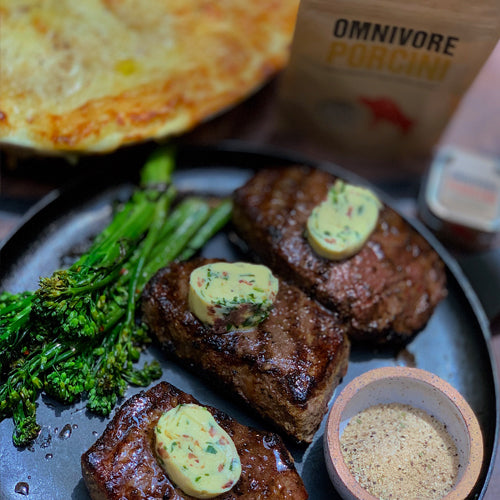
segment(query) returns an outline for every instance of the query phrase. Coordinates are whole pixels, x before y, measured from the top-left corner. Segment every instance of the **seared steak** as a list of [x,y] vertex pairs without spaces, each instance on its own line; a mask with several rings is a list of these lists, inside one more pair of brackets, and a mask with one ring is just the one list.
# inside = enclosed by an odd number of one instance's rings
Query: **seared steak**
[[295,167],[261,170],[243,186],[235,191],[233,221],[237,232],[259,258],[285,280],[295,283],[327,308],[340,314],[351,325],[350,338],[365,344],[399,344],[407,342],[413,334],[424,327],[439,301],[446,296],[444,265],[438,255],[424,239],[392,209],[386,206],[381,211],[377,227],[365,245],[356,255],[341,261],[332,261],[319,256],[312,250],[304,234],[307,220],[313,208],[325,199],[329,188],[335,181],[335,176],[320,170],[299,166]]
[[[132,397],[118,410],[102,435],[82,457],[83,478],[93,500],[185,499],[192,498],[173,485],[156,459],[154,448],[154,429],[162,413],[182,403],[199,403],[190,395],[163,381],[149,390]],[[279,499],[302,500],[308,497],[301,479],[296,471],[292,458],[277,434],[254,430],[238,423],[223,412],[211,407],[207,407],[218,423],[233,439],[241,459],[242,473],[239,482],[229,491],[215,498],[222,499]]]
[[160,271],[149,283],[143,293],[143,305],[144,319],[165,349],[187,365],[205,373],[211,381],[226,387],[278,428],[299,441],[310,442],[327,410],[328,403],[336,386],[347,370],[349,346],[344,327],[333,314],[311,299],[298,288],[281,281],[275,305],[267,319],[252,329],[218,334],[198,320],[188,309],[189,274],[197,267],[215,260],[198,259],[190,262],[174,263]]

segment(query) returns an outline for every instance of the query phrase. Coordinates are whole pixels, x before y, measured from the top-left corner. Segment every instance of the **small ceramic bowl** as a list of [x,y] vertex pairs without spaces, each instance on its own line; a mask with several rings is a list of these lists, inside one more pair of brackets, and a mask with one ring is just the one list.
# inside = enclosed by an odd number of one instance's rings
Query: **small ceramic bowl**
[[474,487],[480,474],[483,458],[483,440],[479,424],[472,410],[463,397],[449,384],[435,375],[422,369],[403,367],[385,367],[369,371],[354,379],[344,388],[335,401],[328,417],[324,439],[325,458],[330,477],[337,491],[343,499],[375,500],[376,498],[361,486],[352,474],[345,462],[341,451],[340,438],[349,420],[363,410],[371,406],[384,403],[400,403],[409,405],[423,410],[442,423],[455,442],[459,458],[459,473],[453,488],[442,498],[448,500],[458,500],[466,498]]

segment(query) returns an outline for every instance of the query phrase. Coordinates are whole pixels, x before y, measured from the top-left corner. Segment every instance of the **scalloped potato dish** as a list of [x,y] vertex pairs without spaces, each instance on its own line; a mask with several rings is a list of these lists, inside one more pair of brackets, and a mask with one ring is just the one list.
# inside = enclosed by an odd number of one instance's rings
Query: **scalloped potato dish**
[[88,0],[81,2],[66,0],[3,0],[0,9],[1,80],[0,93],[0,143],[26,147],[45,152],[112,151],[121,145],[178,135],[241,101],[255,91],[287,63],[299,0],[256,0],[249,2],[242,0]]

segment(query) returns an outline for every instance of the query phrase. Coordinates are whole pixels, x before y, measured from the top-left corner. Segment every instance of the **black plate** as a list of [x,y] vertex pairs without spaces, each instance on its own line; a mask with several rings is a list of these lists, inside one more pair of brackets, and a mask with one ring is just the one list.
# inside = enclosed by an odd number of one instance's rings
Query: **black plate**
[[[404,351],[396,354],[352,351],[348,372],[339,389],[365,370],[382,366],[411,365],[434,372],[461,392],[474,410],[481,424],[485,445],[485,459],[483,471],[473,496],[481,498],[485,493],[494,458],[498,429],[497,387],[489,344],[488,323],[473,291],[454,260],[420,224],[410,221],[432,244],[446,262],[449,295],[438,307],[427,326]],[[107,223],[113,202],[128,197],[138,174],[138,164],[130,165],[119,162],[93,172],[87,170],[84,178],[68,188],[52,193],[36,206],[0,250],[1,269],[0,273],[1,287],[14,292],[36,288],[38,277],[68,264],[72,255],[88,243],[89,239]],[[108,421],[87,413],[84,401],[70,407],[63,407],[46,397],[39,397],[38,417],[43,429],[35,443],[27,449],[17,449],[11,442],[12,423],[9,418],[0,423],[0,499],[18,499],[22,493],[29,493],[29,498],[59,500],[89,498],[80,473],[80,456],[104,429]],[[331,164],[321,164],[287,153],[244,148],[240,144],[213,148],[183,147],[179,150],[175,184],[182,190],[226,195],[250,177],[254,169],[300,162],[323,168],[352,182],[364,181]],[[203,403],[218,407],[243,423],[262,428],[263,423],[249,416],[244,408],[228,400],[209,385],[171,362],[166,362],[156,348],[151,348],[142,359],[157,358],[162,362],[164,373],[163,378],[199,399]],[[328,478],[323,456],[323,425],[312,444],[303,448],[287,443],[295,458],[297,466],[312,500],[338,498]],[[226,233],[220,233],[203,249],[206,256],[233,259],[238,258],[238,249],[231,242]],[[139,391],[130,387],[127,397]],[[391,203],[384,194],[379,192],[384,201]]]

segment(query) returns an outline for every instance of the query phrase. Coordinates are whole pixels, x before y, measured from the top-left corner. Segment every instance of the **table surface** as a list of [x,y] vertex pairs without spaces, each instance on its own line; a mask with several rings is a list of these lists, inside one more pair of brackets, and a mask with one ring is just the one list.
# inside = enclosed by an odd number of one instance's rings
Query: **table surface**
[[[379,162],[375,164],[364,161],[354,160],[323,143],[317,143],[314,138],[281,127],[276,102],[279,85],[279,77],[241,104],[180,137],[179,141],[190,144],[212,144],[227,140],[240,140],[259,145],[273,146],[297,152],[320,161],[325,160],[339,164],[363,176],[391,194],[401,206],[401,210],[411,215],[417,215],[416,202],[422,179],[429,165],[430,157],[394,162]],[[499,44],[464,97],[441,139],[440,145],[454,145],[475,152],[500,158],[500,48]],[[0,243],[19,224],[25,212],[37,201],[51,190],[64,184],[78,174],[78,169],[60,160],[55,161],[51,167],[43,171],[31,162],[3,150],[0,167]],[[498,370],[500,363],[500,250],[500,239],[496,238],[490,248],[479,251],[466,251],[447,245],[468,277],[480,300],[491,323],[492,338],[491,343]],[[485,499],[490,500],[500,498],[500,457],[498,453]]]

